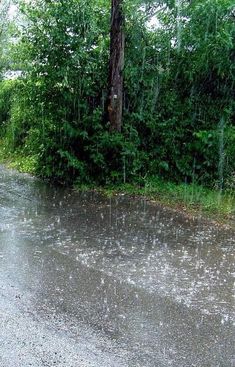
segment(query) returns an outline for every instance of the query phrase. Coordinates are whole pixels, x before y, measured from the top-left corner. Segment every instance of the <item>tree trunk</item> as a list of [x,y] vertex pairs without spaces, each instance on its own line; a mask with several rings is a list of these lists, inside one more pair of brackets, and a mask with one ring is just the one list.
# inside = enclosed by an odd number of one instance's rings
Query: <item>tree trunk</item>
[[107,111],[107,119],[110,125],[110,130],[121,132],[122,122],[123,98],[123,79],[124,57],[124,28],[123,30],[124,22],[124,17],[122,7],[122,0],[112,0],[111,19],[110,44],[110,52],[109,73],[108,88]]

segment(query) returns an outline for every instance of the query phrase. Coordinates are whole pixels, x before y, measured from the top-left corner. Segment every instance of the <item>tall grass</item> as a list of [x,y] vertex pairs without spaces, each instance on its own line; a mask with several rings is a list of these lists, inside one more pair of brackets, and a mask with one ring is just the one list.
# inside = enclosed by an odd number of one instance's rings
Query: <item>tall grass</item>
[[158,177],[152,177],[145,180],[145,184],[142,186],[127,184],[120,185],[117,187],[107,187],[104,191],[108,194],[112,194],[116,192],[121,192],[133,195],[141,195],[156,201],[162,204],[181,210],[183,209],[196,214],[206,215],[211,218],[220,220],[232,218],[235,213],[235,194],[234,190],[227,190],[222,192],[218,189],[211,189],[195,184],[188,184],[184,183],[178,184],[165,181]]

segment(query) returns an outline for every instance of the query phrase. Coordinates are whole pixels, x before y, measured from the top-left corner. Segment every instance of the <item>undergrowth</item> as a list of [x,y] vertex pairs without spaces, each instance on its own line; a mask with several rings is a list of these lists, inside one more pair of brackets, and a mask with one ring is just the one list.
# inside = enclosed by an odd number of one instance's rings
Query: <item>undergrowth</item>
[[[226,190],[222,191],[217,189],[210,189],[194,183],[189,184],[183,183],[179,184],[163,180],[158,176],[142,179],[141,183],[110,184],[99,186],[94,184],[89,185],[78,183],[73,186],[80,191],[95,190],[99,191],[108,196],[112,196],[121,193],[133,196],[141,196],[154,201],[158,203],[181,211],[185,211],[197,215],[204,215],[211,219],[215,219],[218,221],[225,221],[233,218],[235,211],[235,194],[234,190]],[[21,172],[37,174],[37,156],[25,156],[15,153],[9,156],[9,152],[5,152],[3,143],[0,140],[0,161],[5,164],[10,168],[16,169]]]
[[121,193],[133,196],[141,196],[154,201],[158,203],[180,211],[185,211],[190,214],[193,214],[197,216],[206,216],[210,219],[214,219],[223,222],[232,218],[235,213],[235,192],[229,190],[222,192],[217,189],[209,189],[196,184],[186,184],[184,183],[178,184],[171,182],[165,181],[158,177],[152,177],[145,180],[144,185],[131,184],[111,185],[97,188],[93,186],[76,185],[77,190],[83,190],[96,189],[108,196],[112,196],[116,194]]

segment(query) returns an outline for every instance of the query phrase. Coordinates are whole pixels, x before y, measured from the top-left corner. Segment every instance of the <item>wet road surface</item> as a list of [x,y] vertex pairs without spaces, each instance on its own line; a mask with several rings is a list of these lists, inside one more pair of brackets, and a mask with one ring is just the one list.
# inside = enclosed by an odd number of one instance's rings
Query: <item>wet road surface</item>
[[0,168],[0,367],[56,366],[77,367],[123,367],[163,367],[167,366],[182,367],[235,367],[235,235],[233,231],[221,229],[203,222],[186,219],[182,216],[140,199],[136,200],[120,196],[109,199],[94,193],[77,193],[67,189],[52,186],[26,175]]

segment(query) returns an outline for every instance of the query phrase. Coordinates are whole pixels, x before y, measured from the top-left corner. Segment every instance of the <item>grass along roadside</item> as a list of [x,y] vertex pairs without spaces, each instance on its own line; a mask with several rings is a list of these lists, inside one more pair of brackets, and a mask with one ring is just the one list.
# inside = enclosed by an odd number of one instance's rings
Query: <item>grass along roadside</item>
[[36,170],[36,158],[38,157],[32,156],[28,156],[22,155],[22,153],[17,151],[13,153],[8,153],[10,152],[6,149],[5,144],[1,139],[0,141],[0,163],[5,164],[7,167],[18,170],[19,172],[26,173],[35,174]]
[[[196,184],[178,184],[165,181],[158,177],[146,178],[143,185],[132,184],[110,185],[101,187],[82,185],[75,185],[75,189],[80,190],[88,190],[92,189],[100,191],[106,195],[111,196],[120,193],[126,194],[132,196],[143,196],[160,204],[185,213],[195,216],[203,216],[218,222],[227,223],[235,222],[235,190],[230,190],[222,192],[218,190],[209,189]],[[31,156],[23,156],[17,153],[9,155],[5,153],[3,145],[0,148],[0,162],[9,167],[25,173],[35,174],[36,160],[37,157]]]
[[217,222],[224,223],[229,223],[234,219],[235,211],[235,192],[231,190],[223,192],[206,188],[202,186],[194,184],[178,184],[164,181],[158,177],[154,177],[145,180],[145,184],[141,187],[133,184],[111,185],[97,188],[77,185],[76,189],[81,190],[94,189],[100,191],[106,195],[111,196],[120,193],[132,196],[141,196],[167,207],[183,212],[189,215],[206,217]]

